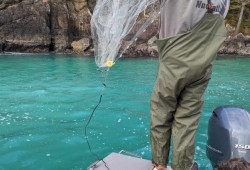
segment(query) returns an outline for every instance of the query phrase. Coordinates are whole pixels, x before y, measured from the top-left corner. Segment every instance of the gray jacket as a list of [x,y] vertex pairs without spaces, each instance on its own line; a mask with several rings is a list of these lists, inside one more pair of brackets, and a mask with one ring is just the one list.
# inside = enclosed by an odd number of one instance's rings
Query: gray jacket
[[[206,0],[162,0],[161,3],[162,7],[161,8],[161,20],[160,18],[161,23],[160,28],[159,39],[163,39],[187,32],[188,31],[192,29],[195,24],[199,22],[207,11],[207,7],[208,1]],[[214,11],[213,14],[218,14],[224,17],[225,18],[227,14],[229,8],[230,0],[211,0]]]

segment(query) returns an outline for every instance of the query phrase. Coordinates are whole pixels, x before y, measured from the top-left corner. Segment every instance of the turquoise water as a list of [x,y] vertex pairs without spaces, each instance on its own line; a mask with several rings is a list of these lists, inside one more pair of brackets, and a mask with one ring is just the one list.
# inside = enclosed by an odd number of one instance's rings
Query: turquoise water
[[[90,153],[84,137],[84,128],[93,109],[99,100],[99,96],[102,90],[102,75],[98,72],[93,58],[68,55],[21,55],[0,55],[0,170],[6,170],[63,169],[84,169],[97,159]],[[88,135],[92,148],[100,157],[104,157],[111,152],[118,152],[123,149],[136,153],[147,159],[151,159],[149,136],[149,102],[155,79],[157,68],[157,59],[127,59],[119,60],[109,73],[106,88],[101,105],[95,113],[89,126]],[[203,169],[212,169],[205,155],[206,136],[208,120],[213,109],[220,105],[238,105],[250,111],[250,81],[249,74],[250,58],[241,59],[231,58],[216,60],[212,79],[206,92],[205,103],[201,120],[197,135],[196,152],[195,159]]]

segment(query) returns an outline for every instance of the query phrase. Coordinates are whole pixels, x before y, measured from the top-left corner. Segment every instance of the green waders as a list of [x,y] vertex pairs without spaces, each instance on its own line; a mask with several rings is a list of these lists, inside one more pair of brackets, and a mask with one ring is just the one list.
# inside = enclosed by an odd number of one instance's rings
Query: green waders
[[212,63],[216,56],[219,48],[225,39],[227,34],[224,23],[224,19],[218,15],[209,14],[205,14],[204,18],[189,32],[162,40],[157,40],[157,43],[159,51],[159,66],[157,78],[151,100],[151,133],[152,155],[153,162],[157,164],[166,165],[168,161],[170,142],[172,136],[172,166],[174,170],[190,170],[193,164],[194,154],[195,133],[198,126],[204,99],[204,93],[211,75]]

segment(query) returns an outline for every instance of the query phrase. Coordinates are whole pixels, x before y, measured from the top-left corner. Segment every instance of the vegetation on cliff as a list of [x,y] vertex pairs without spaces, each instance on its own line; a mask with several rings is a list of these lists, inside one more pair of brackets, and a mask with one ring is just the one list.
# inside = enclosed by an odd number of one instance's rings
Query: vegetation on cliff
[[235,32],[238,24],[239,27],[239,31],[236,32],[236,34],[240,32],[246,35],[250,35],[250,0],[231,0],[230,5],[229,13],[228,14],[226,20],[227,18],[227,23],[231,25],[231,26],[236,28]]

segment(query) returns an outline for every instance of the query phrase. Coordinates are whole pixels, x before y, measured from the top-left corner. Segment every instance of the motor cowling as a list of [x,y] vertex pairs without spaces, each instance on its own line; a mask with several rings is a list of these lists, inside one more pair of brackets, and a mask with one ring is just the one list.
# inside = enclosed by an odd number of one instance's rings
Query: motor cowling
[[208,137],[206,151],[207,156],[211,163],[214,169],[223,161],[228,160],[232,158],[238,157],[242,157],[249,161],[250,161],[250,113],[244,109],[234,106],[220,106],[214,110],[212,115],[210,118],[208,126]]

